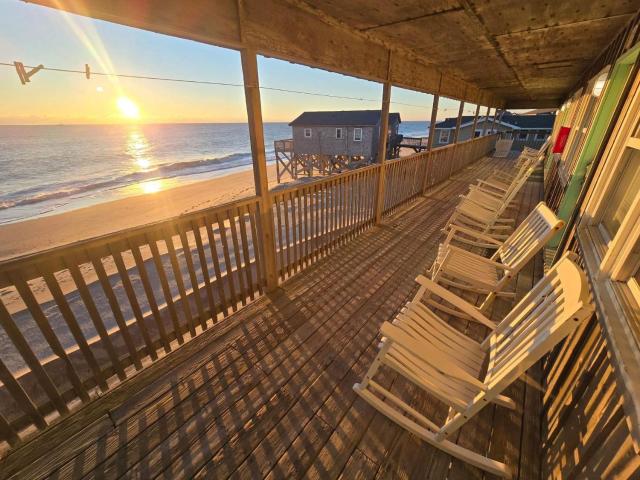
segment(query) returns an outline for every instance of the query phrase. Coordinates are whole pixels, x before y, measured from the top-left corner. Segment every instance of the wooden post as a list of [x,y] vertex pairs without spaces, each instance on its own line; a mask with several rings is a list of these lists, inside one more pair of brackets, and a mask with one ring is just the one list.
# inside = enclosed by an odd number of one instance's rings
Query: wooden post
[[475,138],[475,133],[477,125],[478,116],[480,111],[480,104],[477,104],[477,107],[475,113],[472,130],[472,137],[470,138]]
[[433,98],[433,104],[432,108],[431,119],[429,129],[429,133],[427,145],[427,150],[430,151],[432,150],[435,132],[435,126],[437,122],[437,118],[439,99],[439,95],[434,93]]
[[485,120],[483,123],[482,136],[486,136],[487,124],[489,120],[490,107],[488,105],[487,107],[485,119]]
[[433,102],[427,144],[427,154],[425,159],[428,163],[423,176],[422,183],[422,195],[426,192],[429,179],[433,165],[433,161],[431,151],[432,150],[435,132],[435,126],[437,122],[437,118],[439,98],[439,94],[433,94]]
[[460,101],[459,113],[457,118],[456,127],[454,133],[453,144],[459,143],[458,142],[459,133],[463,112],[465,102],[464,101]]
[[390,75],[391,69],[391,52],[389,52],[388,61],[387,81],[383,83],[383,91],[381,115],[377,157],[380,165],[379,170],[379,175],[376,199],[376,206],[375,223],[379,224],[381,221],[384,207],[386,170],[385,166],[386,162],[386,153],[388,130],[388,123],[390,103],[391,87]]
[[495,128],[495,124],[497,119],[498,113],[498,109],[496,108],[495,110],[493,119],[491,125],[491,133],[493,133],[493,131]]
[[253,162],[253,168],[256,196],[259,197],[261,234],[261,240],[264,254],[263,258],[267,292],[277,288],[278,282],[276,263],[276,250],[274,232],[274,222],[269,193],[262,117],[256,52],[252,50],[241,49],[241,57],[250,140]]

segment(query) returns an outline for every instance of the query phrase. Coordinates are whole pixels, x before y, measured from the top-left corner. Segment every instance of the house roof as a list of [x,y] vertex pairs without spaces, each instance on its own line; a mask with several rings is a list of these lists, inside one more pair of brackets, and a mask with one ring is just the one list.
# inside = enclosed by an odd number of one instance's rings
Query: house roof
[[[514,114],[510,112],[505,112],[500,123],[508,127],[515,129],[552,129],[555,118],[554,114],[548,113],[533,115]],[[440,129],[451,128],[455,128],[457,121],[457,117],[452,117],[436,123],[435,127]],[[463,116],[461,122],[461,127],[472,124],[475,116]],[[479,124],[487,118],[483,116],[478,118]],[[492,121],[493,117],[489,117],[489,120]]]
[[[326,111],[304,112],[288,124],[291,126],[331,126],[335,125],[342,126],[375,126],[380,122],[381,110],[351,110],[349,111]],[[400,123],[401,121],[399,113],[389,113],[389,123],[395,122]]]

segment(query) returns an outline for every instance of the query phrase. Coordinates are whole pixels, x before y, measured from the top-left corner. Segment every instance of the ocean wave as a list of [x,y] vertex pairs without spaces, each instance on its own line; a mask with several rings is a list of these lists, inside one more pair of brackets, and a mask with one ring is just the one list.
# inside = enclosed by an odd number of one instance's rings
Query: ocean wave
[[41,188],[31,188],[18,191],[0,197],[0,211],[19,206],[26,206],[48,201],[61,199],[90,193],[116,189],[144,181],[179,177],[224,170],[252,164],[252,157],[250,152],[239,152],[220,157],[181,162],[176,162],[160,164],[149,170],[134,172],[110,178],[98,178],[86,183],[76,182],[61,182],[57,184],[50,184]]

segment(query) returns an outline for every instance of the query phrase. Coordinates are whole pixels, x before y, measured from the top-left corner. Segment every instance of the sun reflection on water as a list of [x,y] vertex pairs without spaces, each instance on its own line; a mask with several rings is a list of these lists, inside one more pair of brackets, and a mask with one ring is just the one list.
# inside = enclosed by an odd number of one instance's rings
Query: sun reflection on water
[[138,170],[146,171],[152,166],[152,162],[148,154],[150,147],[150,145],[142,130],[135,128],[130,130],[127,137],[126,152],[133,161],[135,167]]

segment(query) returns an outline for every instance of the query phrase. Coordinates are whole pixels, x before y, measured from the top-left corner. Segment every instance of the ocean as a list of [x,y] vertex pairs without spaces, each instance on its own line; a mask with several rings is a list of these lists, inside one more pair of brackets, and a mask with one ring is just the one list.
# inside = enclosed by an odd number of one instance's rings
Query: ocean
[[[0,126],[0,171],[2,175],[0,186],[0,224],[14,222],[45,215],[50,215],[153,190],[154,181],[167,180],[173,186],[221,176],[251,168],[251,156],[247,124],[216,123],[209,124],[101,125],[60,125]],[[275,139],[291,138],[291,128],[285,123],[264,123],[264,135],[268,162],[275,161],[273,145]],[[402,122],[399,133],[409,136],[426,136],[428,122]]]

